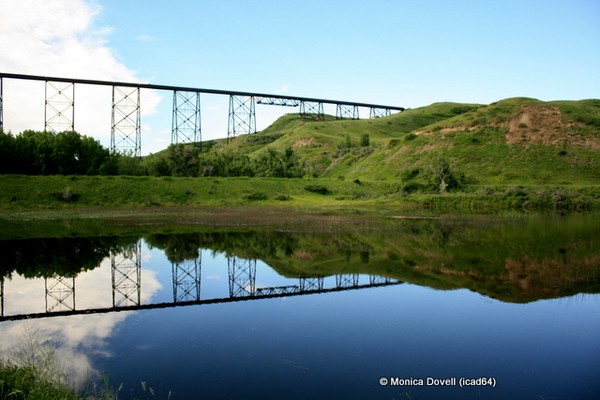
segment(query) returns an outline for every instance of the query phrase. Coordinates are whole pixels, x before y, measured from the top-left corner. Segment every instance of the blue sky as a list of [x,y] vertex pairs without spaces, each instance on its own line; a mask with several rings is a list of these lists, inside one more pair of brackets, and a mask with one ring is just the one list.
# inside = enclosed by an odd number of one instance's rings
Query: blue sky
[[[0,64],[0,71],[118,80],[284,94],[396,105],[414,108],[440,101],[488,103],[508,97],[525,96],[543,100],[600,98],[600,1],[596,0],[413,1],[392,0],[246,1],[52,0],[55,10],[39,4],[40,0],[1,0],[0,5],[0,26],[7,19],[13,20],[13,34],[8,44],[9,33],[0,31],[0,45],[8,55]],[[143,104],[151,105],[143,117],[148,145],[142,147],[145,154],[169,143],[171,93],[156,93]],[[226,136],[226,99],[203,98],[203,137],[208,138]],[[47,12],[50,26],[62,24],[64,30],[41,32],[37,29],[23,29],[15,36],[14,20],[25,19],[32,24]],[[278,116],[293,109],[257,106],[257,122],[260,130]],[[53,46],[53,56],[41,57],[35,42],[41,46]],[[38,12],[25,12],[28,5]],[[72,56],[72,63],[59,62]],[[61,54],[61,46],[72,46]]]

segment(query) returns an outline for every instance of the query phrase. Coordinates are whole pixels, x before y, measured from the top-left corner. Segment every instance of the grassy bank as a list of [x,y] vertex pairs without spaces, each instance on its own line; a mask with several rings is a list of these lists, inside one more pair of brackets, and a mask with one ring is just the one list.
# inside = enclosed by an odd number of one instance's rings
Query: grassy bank
[[405,193],[397,183],[331,179],[223,178],[209,178],[77,176],[42,176],[0,175],[0,215],[3,219],[44,218],[49,216],[78,217],[138,215],[158,216],[188,210],[189,215],[194,209],[202,215],[201,207],[207,210],[246,208],[271,209],[302,213],[318,212],[336,214],[368,212],[373,214],[392,215],[400,213],[464,213],[491,214],[512,211],[551,211],[570,212],[600,209],[600,185],[467,185],[459,191],[441,194],[427,193]]

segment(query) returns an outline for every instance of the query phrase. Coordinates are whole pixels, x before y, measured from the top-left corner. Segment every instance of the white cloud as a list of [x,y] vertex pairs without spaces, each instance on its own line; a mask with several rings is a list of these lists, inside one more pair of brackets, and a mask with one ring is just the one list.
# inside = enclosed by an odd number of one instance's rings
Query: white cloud
[[[100,375],[91,361],[97,354],[106,357],[112,356],[107,341],[118,327],[132,313],[124,312],[93,315],[78,315],[17,321],[7,321],[0,323],[0,359],[10,355],[12,349],[19,347],[25,333],[29,331],[35,333],[41,342],[50,342],[55,349],[56,356],[61,360],[67,375],[74,386],[79,387],[90,377],[95,378]],[[112,301],[111,266],[110,259],[106,258],[98,268],[79,274],[75,279],[77,309],[89,309],[111,307]],[[44,312],[46,307],[45,288],[44,279],[26,279],[17,274],[13,274],[12,279],[4,282],[6,315]],[[141,293],[141,304],[149,303],[162,286],[158,279],[157,272],[149,269],[142,272]],[[147,255],[148,251],[145,246],[142,254]]]
[[[0,5],[0,46],[3,50],[0,60],[0,72],[113,81],[136,82],[140,81],[135,72],[119,61],[108,44],[111,28],[95,26],[95,22],[102,9],[95,3],[83,0],[1,0]],[[17,133],[25,129],[44,129],[44,83],[5,79],[3,83],[4,129]],[[110,88],[75,85],[75,129],[84,134],[95,137],[107,146],[110,135],[111,107]],[[141,90],[142,116],[154,114],[161,97],[156,91]],[[152,138],[143,136],[143,144]]]

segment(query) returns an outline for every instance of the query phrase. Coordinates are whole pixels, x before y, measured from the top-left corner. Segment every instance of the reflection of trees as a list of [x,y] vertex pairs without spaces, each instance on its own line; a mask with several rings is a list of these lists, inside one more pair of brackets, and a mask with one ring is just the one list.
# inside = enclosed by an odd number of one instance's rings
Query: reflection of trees
[[43,277],[47,278],[57,275],[65,277],[73,277],[83,271],[91,270],[99,266],[102,260],[110,255],[111,251],[118,252],[138,239],[132,237],[97,237],[93,238],[50,238],[0,241],[0,251],[2,255],[2,262],[0,266],[0,276],[9,276],[13,271],[28,278]]
[[169,261],[174,263],[198,258],[198,248],[207,248],[214,251],[246,258],[262,258],[277,254],[291,254],[298,245],[296,235],[277,232],[220,232],[173,234],[154,234],[146,237],[147,243],[152,247],[163,249]]

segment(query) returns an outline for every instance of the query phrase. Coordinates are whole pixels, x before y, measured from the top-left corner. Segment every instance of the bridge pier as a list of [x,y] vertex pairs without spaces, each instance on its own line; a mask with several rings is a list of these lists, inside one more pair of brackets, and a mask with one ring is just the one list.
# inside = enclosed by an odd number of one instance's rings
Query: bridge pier
[[112,295],[113,307],[139,306],[141,299],[141,240],[135,244],[130,246],[121,253],[111,253],[111,267]]
[[336,288],[342,288],[357,287],[359,284],[359,275],[357,274],[340,274],[336,275]]
[[141,157],[141,126],[140,87],[126,87],[112,86],[112,104],[111,137],[111,152],[136,157]]
[[316,116],[317,120],[323,119],[324,115],[324,107],[322,102],[310,101],[300,101],[300,116],[303,118],[307,118],[310,116]]
[[247,96],[231,94],[229,104],[228,133],[227,140],[241,134],[251,134],[256,133],[255,96]]
[[371,107],[370,110],[370,117],[368,118],[374,119],[372,118],[377,118],[389,116],[391,115],[391,110],[388,108],[383,108]]
[[253,297],[256,293],[256,259],[243,259],[236,257],[228,257],[229,291],[230,297]]
[[299,284],[300,292],[311,291],[319,291],[323,290],[324,286],[324,277],[304,277],[299,279]]
[[57,308],[59,309],[55,311],[61,311],[66,310],[71,311],[75,311],[75,278],[69,278],[57,275],[55,275],[50,278],[45,278],[46,310],[49,314]]
[[185,260],[180,263],[172,263],[173,291],[173,298],[175,303],[185,301],[200,301],[201,285],[201,265],[202,261],[200,253],[199,257],[193,260]]
[[337,104],[336,111],[336,119],[359,119],[359,113],[358,106],[354,105],[341,104]]
[[3,131],[3,78],[4,77],[0,76],[0,131]]
[[0,277],[0,317],[3,317],[4,315],[4,277]]
[[199,92],[176,91],[173,92],[173,108],[171,144],[186,143],[201,143],[201,123],[200,96]]
[[71,82],[57,82],[46,80],[45,85],[45,122],[44,129],[50,132],[57,133],[63,131],[74,131],[74,112],[75,90],[75,83]]

